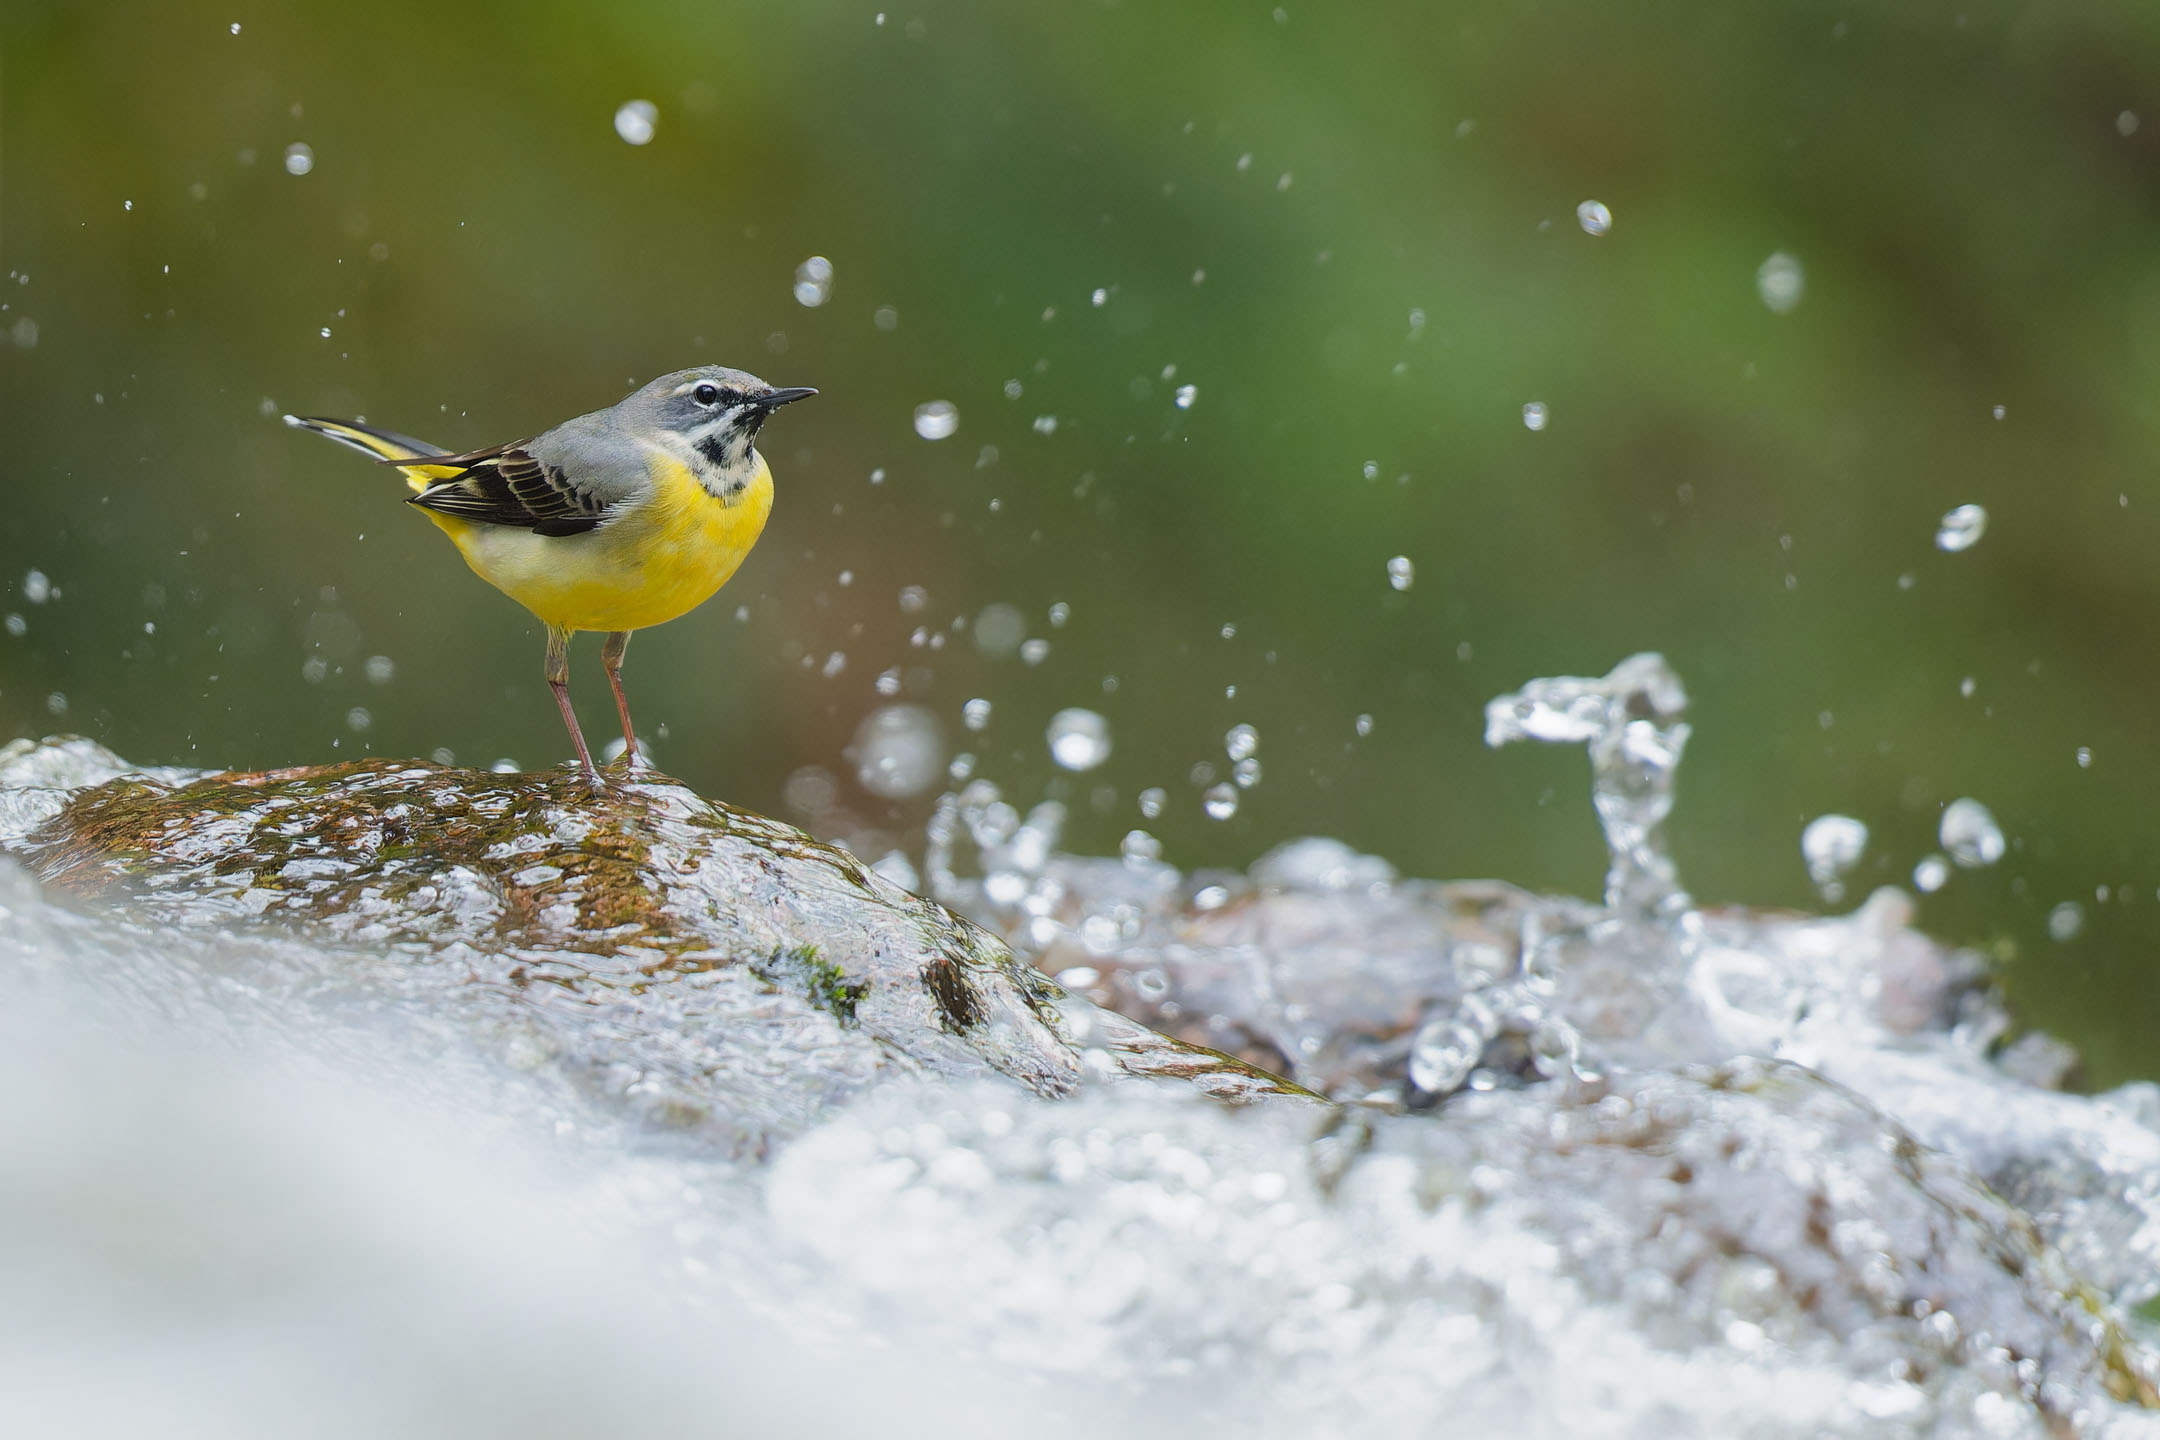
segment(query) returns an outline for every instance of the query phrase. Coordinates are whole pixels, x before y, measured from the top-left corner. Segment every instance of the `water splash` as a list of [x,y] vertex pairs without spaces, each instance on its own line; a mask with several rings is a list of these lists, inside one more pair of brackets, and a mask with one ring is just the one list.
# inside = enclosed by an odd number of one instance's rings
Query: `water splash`
[[1534,680],[1519,691],[1493,699],[1487,706],[1485,740],[1493,748],[1520,740],[1586,744],[1592,760],[1592,800],[1605,833],[1610,859],[1605,892],[1606,904],[1617,913],[1648,919],[1670,920],[1693,908],[1664,845],[1661,827],[1673,805],[1673,781],[1690,729],[1679,717],[1688,703],[1682,684],[1660,654],[1644,653],[1628,658],[1602,679],[1568,677]]
[[[1641,914],[1487,882],[1423,882],[1328,838],[1292,840],[1240,872],[1179,873],[1143,831],[1103,858],[1061,853],[1065,807],[1017,804],[989,780],[966,779],[936,802],[921,874],[939,895],[996,924],[1066,985],[1222,1051],[1264,1059],[1346,1102],[1342,1110],[1227,1113],[1188,1097],[1110,1088],[1051,1105],[1002,1086],[892,1083],[816,1117],[763,1167],[722,1168],[669,1149],[565,1089],[505,1105],[488,1076],[535,1060],[531,1036],[476,1024],[473,1056],[446,1067],[438,1044],[413,1068],[498,1127],[558,1135],[606,1170],[565,1223],[646,1227],[653,1251],[629,1272],[696,1306],[746,1293],[761,1313],[835,1316],[844,1335],[904,1332],[1052,1386],[1077,1373],[1092,1406],[1194,1404],[1251,1435],[1506,1427],[1541,1434],[2150,1436],[2153,1361],[2120,1311],[2160,1290],[2160,1089],[2138,1085],[2096,1098],[2051,1091],[2065,1063],[2013,1034],[1979,960],[1910,930],[1910,901],[1889,889],[1835,919],[1729,909],[1680,916],[1691,943],[1649,950]],[[1638,657],[1601,680],[1540,681],[1501,702],[1503,733],[1589,745],[1602,821],[1608,789],[1653,850],[1684,732],[1681,687],[1654,657]],[[629,1094],[710,1025],[682,1004],[715,976],[700,971],[659,986],[619,937],[595,953],[628,964],[610,1005],[563,1018]],[[188,966],[192,931],[67,972],[141,979]],[[340,978],[339,997],[400,965],[364,946],[311,964]],[[252,996],[224,967],[167,982],[192,998]],[[1639,794],[1645,749],[1663,750],[1664,804]],[[36,777],[7,776],[0,793],[38,817]],[[322,1022],[288,1017],[261,1028],[308,1046]],[[1063,1021],[1085,1050],[1100,1013],[1075,1004]],[[439,967],[425,967],[430,1029],[444,1034]],[[458,968],[452,993],[484,1019],[495,1011]],[[42,748],[19,762],[66,768]],[[817,1074],[808,1051],[786,1074]]]

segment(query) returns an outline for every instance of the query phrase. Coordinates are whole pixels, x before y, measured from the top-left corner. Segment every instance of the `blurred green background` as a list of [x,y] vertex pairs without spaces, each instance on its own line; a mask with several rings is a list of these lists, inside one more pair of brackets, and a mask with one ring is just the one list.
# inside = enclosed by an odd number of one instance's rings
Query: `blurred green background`
[[[1922,900],[1923,925],[1997,954],[2027,1015],[2083,1045],[2095,1082],[2160,1073],[2154,630],[2160,622],[2160,10],[2128,4],[1505,3],[1123,3],[266,5],[9,1],[0,16],[0,733],[87,732],[136,761],[255,767],[448,749],[463,763],[555,764],[568,749],[542,684],[537,624],[471,576],[385,473],[276,421],[278,410],[364,416],[459,449],[534,432],[664,371],[711,359],[825,392],[766,431],[780,497],[765,541],[721,598],[636,642],[626,674],[661,764],[708,793],[877,842],[918,832],[929,796],[889,803],[860,789],[845,752],[886,674],[1021,804],[1064,795],[1073,849],[1113,850],[1149,785],[1169,792],[1156,832],[1179,864],[1239,864],[1292,835],[1333,834],[1418,873],[1596,892],[1603,862],[1579,752],[1483,749],[1482,703],[1534,675],[1598,674],[1635,649],[1662,648],[1692,688],[1696,728],[1672,833],[1685,880],[1702,899],[1817,906],[1797,849],[1807,819],[1840,810],[1874,829],[1854,892],[1904,877],[1932,849],[1942,804],[1973,794],[2002,820],[2011,853]],[[1251,723],[1264,773],[1228,822],[1206,818],[1192,771]],[[1107,716],[1116,752],[1077,778],[1050,764],[1042,728],[1068,704]],[[980,650],[971,619],[1002,602],[1051,647],[1037,665]],[[591,639],[572,661],[589,733],[614,731]],[[1967,502],[1992,516],[1976,548],[1938,551],[1938,517]],[[1776,252],[1802,267],[1798,305],[1767,305],[1757,271]],[[796,267],[815,254],[834,266],[824,304],[797,302]],[[911,416],[935,399],[958,407],[956,433],[925,441]],[[627,144],[614,116],[636,98],[657,112],[649,144]],[[959,722],[971,697],[995,706],[980,736]],[[2051,938],[2050,913],[2081,905],[2078,933]]]

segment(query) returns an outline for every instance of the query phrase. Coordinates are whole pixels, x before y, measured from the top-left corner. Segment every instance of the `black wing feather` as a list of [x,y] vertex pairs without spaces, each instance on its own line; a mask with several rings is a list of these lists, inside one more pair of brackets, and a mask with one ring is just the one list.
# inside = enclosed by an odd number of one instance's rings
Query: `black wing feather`
[[608,518],[607,506],[571,482],[560,469],[546,465],[517,444],[429,460],[431,464],[466,466],[462,474],[435,482],[407,502],[472,522],[523,528],[541,536],[562,537],[591,532]]

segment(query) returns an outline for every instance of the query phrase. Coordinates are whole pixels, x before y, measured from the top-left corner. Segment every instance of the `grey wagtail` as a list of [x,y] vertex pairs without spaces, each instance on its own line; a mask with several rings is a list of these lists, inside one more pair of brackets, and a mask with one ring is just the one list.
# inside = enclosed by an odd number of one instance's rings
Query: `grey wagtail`
[[600,783],[568,694],[568,643],[576,631],[606,631],[601,660],[616,699],[630,768],[639,764],[637,742],[619,672],[632,631],[675,619],[708,599],[733,575],[762,532],[774,500],[771,471],[753,443],[774,409],[818,393],[809,388],[777,388],[743,371],[705,365],[660,377],[606,409],[572,419],[533,438],[457,454],[369,424],[285,415],[286,424],[324,435],[401,469],[413,493],[406,498],[452,539],[474,572],[532,612],[547,628],[545,672],[588,782]]

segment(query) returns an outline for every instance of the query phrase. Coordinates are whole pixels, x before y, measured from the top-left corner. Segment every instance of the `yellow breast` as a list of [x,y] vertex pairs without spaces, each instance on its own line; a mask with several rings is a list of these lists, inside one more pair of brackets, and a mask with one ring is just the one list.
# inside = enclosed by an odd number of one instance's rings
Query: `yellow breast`
[[656,454],[647,463],[654,486],[648,498],[593,532],[568,537],[540,537],[519,528],[473,524],[431,510],[424,512],[455,541],[473,570],[552,627],[566,630],[631,631],[673,620],[710,598],[734,573],[759,538],[773,503],[772,475],[760,455],[754,480],[737,496],[724,503],[705,489],[679,460]]

